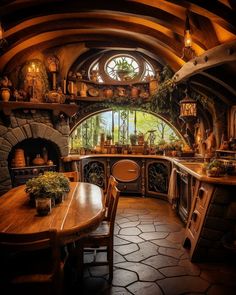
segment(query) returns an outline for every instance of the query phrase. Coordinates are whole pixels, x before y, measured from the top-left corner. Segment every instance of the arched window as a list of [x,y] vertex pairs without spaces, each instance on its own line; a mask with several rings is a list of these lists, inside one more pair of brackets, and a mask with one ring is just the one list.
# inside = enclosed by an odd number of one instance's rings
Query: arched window
[[152,114],[141,111],[129,110],[125,110],[107,111],[91,116],[77,126],[70,135],[70,146],[71,152],[79,152],[80,148],[94,149],[96,146],[100,146],[101,134],[110,144],[129,145],[131,144],[131,136],[136,135],[143,134],[148,146],[154,146],[174,143],[178,142],[181,143],[182,141],[181,137],[177,130],[163,119]]
[[90,80],[100,83],[108,82],[113,83],[123,82],[121,83],[130,82],[136,82],[149,81],[151,77],[155,77],[154,66],[146,59],[140,54],[127,52],[128,53],[112,53],[102,56],[92,63],[89,69],[88,75]]

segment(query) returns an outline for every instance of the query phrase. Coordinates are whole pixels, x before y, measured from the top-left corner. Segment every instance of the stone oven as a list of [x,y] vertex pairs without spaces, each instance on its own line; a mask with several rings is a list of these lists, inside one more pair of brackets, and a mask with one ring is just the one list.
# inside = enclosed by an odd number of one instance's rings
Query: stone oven
[[26,161],[26,165],[32,165],[32,161],[38,153],[42,155],[42,149],[45,148],[48,152],[48,158],[53,161],[55,170],[60,171],[62,168],[60,158],[67,155],[69,151],[69,134],[70,130],[68,117],[61,113],[55,116],[51,110],[37,109],[19,109],[11,111],[9,115],[1,113],[0,122],[0,196],[7,191],[13,186],[11,176],[12,161],[16,149],[18,148],[23,149]]

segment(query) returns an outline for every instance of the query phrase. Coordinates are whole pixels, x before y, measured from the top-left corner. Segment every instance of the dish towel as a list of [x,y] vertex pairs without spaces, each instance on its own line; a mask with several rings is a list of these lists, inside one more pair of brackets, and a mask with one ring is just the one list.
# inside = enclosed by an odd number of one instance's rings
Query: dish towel
[[168,200],[171,205],[172,203],[172,208],[175,209],[177,205],[178,194],[177,177],[177,169],[175,168],[173,168],[170,177],[168,191]]

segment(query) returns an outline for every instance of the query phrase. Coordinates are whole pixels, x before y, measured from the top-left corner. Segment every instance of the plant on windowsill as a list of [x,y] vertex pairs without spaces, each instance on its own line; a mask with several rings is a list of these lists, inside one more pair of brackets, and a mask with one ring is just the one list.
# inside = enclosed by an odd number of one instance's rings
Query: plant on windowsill
[[133,78],[134,76],[135,75],[133,66],[130,64],[125,60],[118,60],[116,63],[116,70],[117,74],[119,77],[121,81],[125,81]]
[[37,177],[30,179],[26,182],[26,186],[25,191],[29,194],[31,203],[39,204],[48,203],[43,207],[37,208],[39,215],[47,215],[50,211],[52,206],[61,202],[65,196],[70,190],[70,186],[69,179],[61,173],[57,172],[46,172],[43,174],[41,174]]
[[130,137],[131,146],[132,145],[136,145],[137,143],[138,136],[135,134],[130,134],[129,138]]

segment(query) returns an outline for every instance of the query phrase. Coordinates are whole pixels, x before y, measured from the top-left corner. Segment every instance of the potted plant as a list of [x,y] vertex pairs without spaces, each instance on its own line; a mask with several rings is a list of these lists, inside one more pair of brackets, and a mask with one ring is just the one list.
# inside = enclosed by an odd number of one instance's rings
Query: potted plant
[[69,192],[70,186],[69,179],[61,173],[57,172],[46,172],[43,174],[41,174],[37,177],[30,179],[26,182],[26,186],[25,190],[30,196],[31,202],[34,201],[37,207],[38,204],[37,210],[40,215],[45,215],[49,213],[53,205],[62,201],[64,196]]
[[212,177],[218,177],[224,174],[225,170],[225,168],[223,162],[216,159],[213,159],[212,161],[207,164],[206,168],[206,172],[207,176]]
[[117,74],[119,77],[121,81],[127,80],[128,78],[132,78],[134,74],[134,69],[132,65],[127,62],[127,60],[124,59],[116,61],[116,70]]
[[136,145],[138,137],[136,134],[130,134],[130,139],[131,145]]
[[109,132],[106,136],[106,143],[107,145],[111,145],[112,136]]

